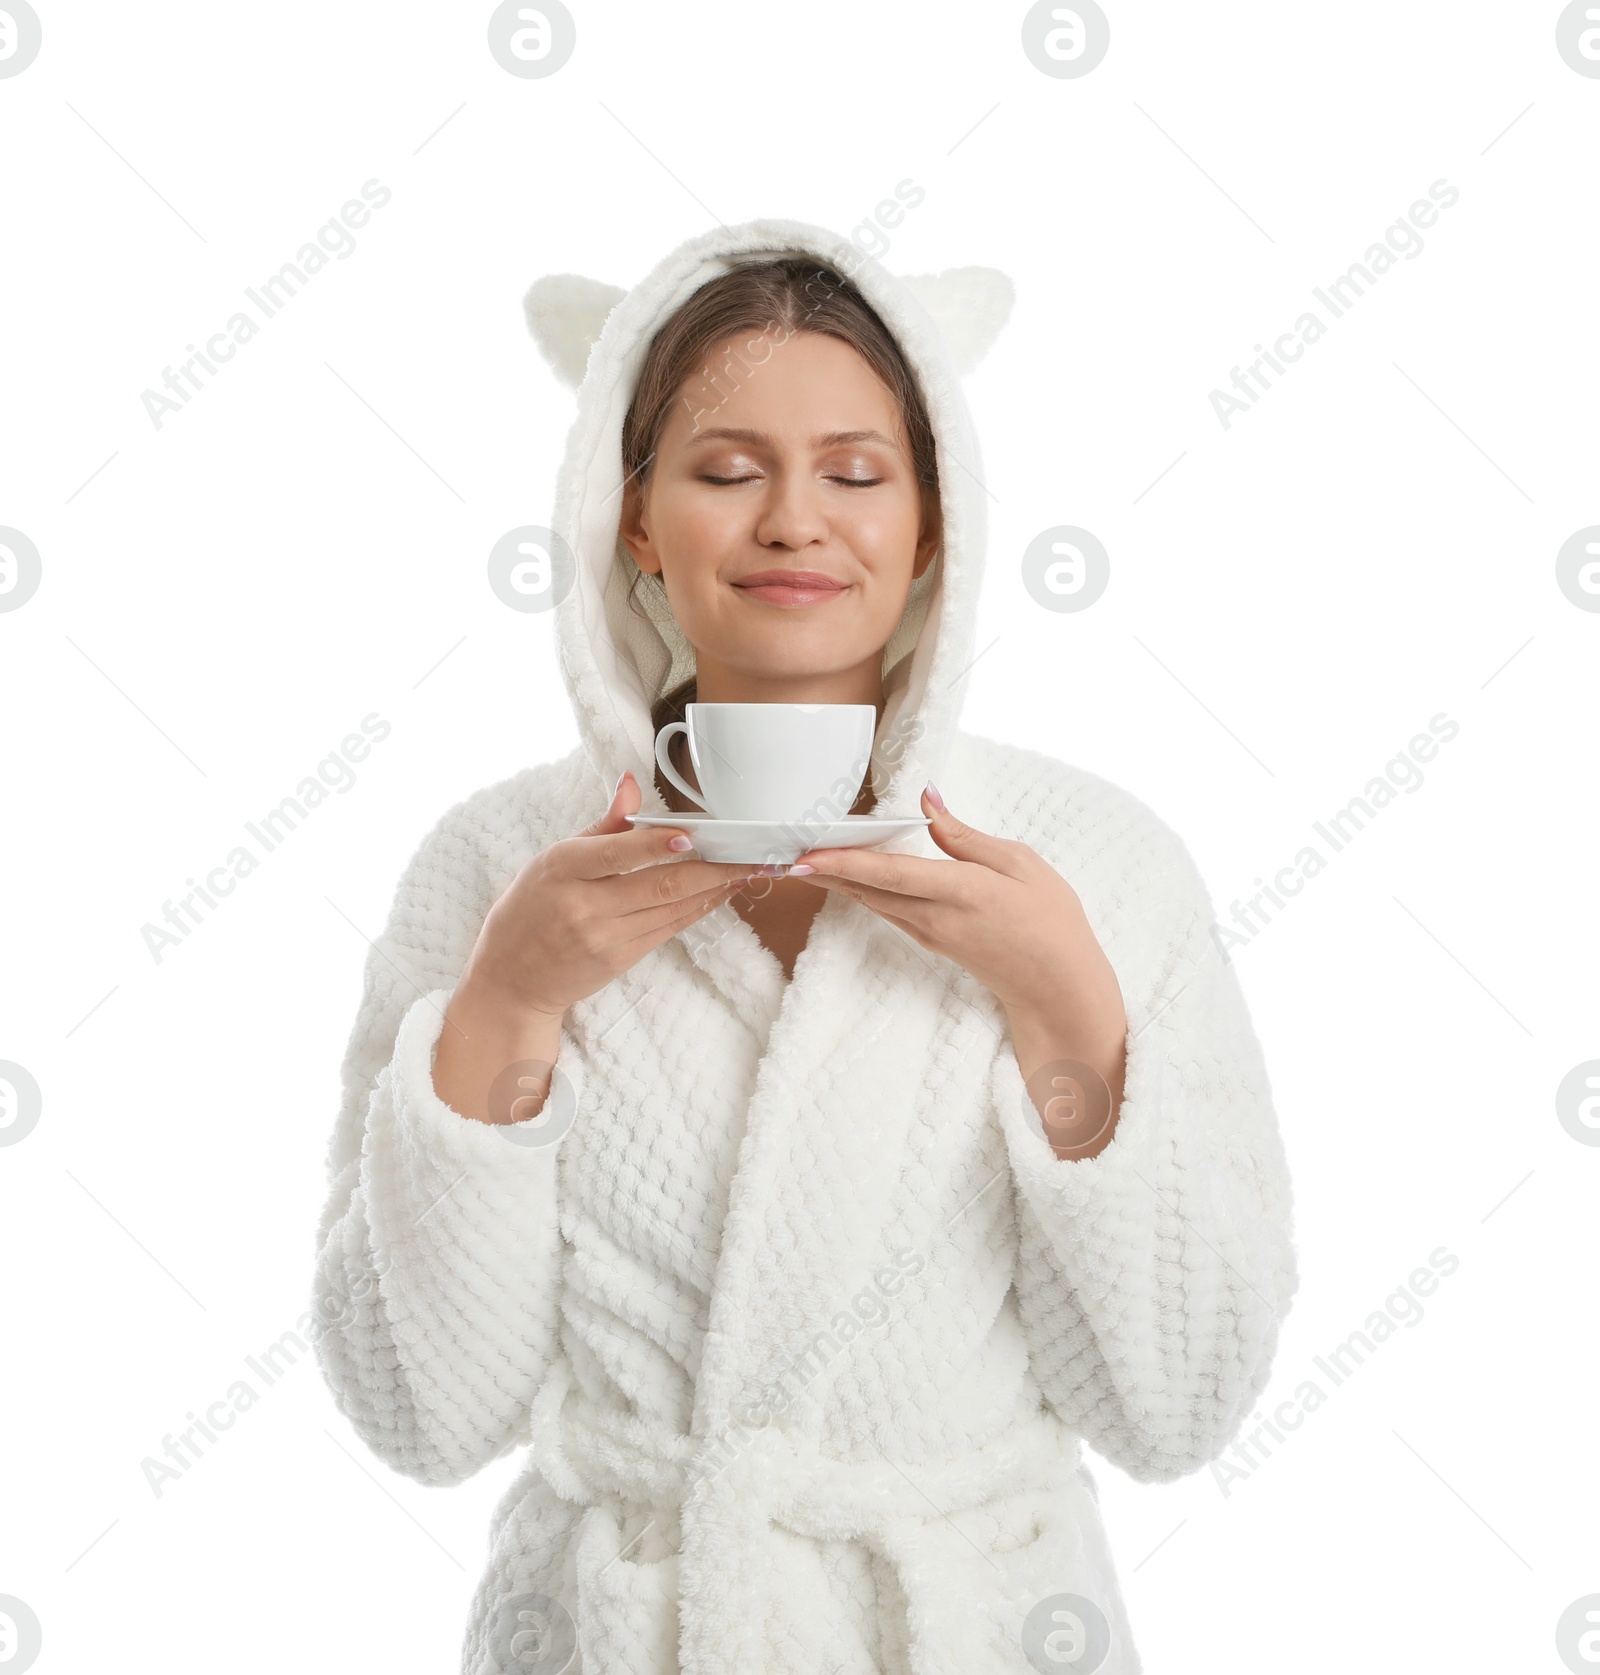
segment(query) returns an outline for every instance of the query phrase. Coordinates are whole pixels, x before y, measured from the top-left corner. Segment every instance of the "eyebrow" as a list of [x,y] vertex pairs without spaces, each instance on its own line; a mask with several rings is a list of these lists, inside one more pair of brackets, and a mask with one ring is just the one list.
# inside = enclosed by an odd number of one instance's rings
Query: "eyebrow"
[[[686,445],[702,441],[738,441],[760,446],[771,446],[774,440],[768,433],[746,428],[717,427],[696,431],[688,440]],[[878,442],[897,449],[899,444],[892,438],[875,429],[857,429],[825,433],[812,438],[812,445],[819,448],[859,442]]]

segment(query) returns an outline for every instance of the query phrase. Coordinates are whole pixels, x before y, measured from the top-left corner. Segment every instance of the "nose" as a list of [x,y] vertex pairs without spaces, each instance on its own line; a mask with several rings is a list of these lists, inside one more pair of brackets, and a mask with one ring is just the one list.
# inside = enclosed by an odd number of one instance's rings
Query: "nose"
[[769,476],[768,487],[761,504],[755,532],[757,540],[764,546],[777,546],[796,551],[815,542],[827,542],[828,524],[821,501],[819,486],[802,470],[780,468]]

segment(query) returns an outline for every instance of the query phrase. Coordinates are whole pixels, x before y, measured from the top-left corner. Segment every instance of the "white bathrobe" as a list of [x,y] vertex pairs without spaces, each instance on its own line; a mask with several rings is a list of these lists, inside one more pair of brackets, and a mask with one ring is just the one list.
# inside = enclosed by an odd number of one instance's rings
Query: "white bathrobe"
[[[340,1409],[373,1453],[420,1483],[453,1485],[523,1444],[526,1465],[492,1518],[490,1552],[463,1641],[463,1675],[522,1670],[704,1675],[1140,1671],[1082,1444],[1141,1481],[1171,1481],[1220,1455],[1263,1390],[1296,1280],[1288,1174],[1264,1065],[1233,968],[1218,955],[1208,894],[1181,840],[1147,806],[1105,780],[1036,752],[957,730],[984,555],[982,462],[957,379],[993,334],[998,276],[984,269],[902,280],[823,228],[769,219],[691,239],[628,293],[559,275],[530,292],[530,320],[550,361],[581,388],[552,523],[577,565],[557,614],[558,647],[582,745],[453,806],[419,844],[372,954],[346,1060],[317,1263],[318,1357]],[[839,893],[829,893],[790,980],[730,905],[675,936],[567,1014],[549,1106],[534,1120],[504,1129],[463,1118],[436,1097],[430,1072],[446,1006],[487,911],[533,853],[594,821],[627,767],[656,813],[649,702],[684,672],[681,636],[626,609],[618,534],[621,423],[645,348],[666,315],[741,253],[792,249],[843,265],[902,344],[923,386],[936,432],[946,540],[886,654],[888,700],[873,768],[880,814],[915,815],[930,776],[963,820],[1033,847],[1074,887],[1118,977],[1128,1014],[1126,1089],[1113,1141],[1092,1160],[1058,1159],[1029,1100],[1002,1008],[982,984]],[[897,847],[940,858],[923,833]]]

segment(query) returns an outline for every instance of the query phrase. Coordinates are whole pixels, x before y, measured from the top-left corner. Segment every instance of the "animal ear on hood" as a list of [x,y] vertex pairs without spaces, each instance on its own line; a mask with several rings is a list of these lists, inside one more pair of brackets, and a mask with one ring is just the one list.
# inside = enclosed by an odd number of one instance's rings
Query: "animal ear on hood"
[[[962,376],[973,370],[993,344],[1010,315],[1016,294],[1011,279],[999,270],[982,266],[964,266],[935,273],[900,277],[932,319],[948,347],[955,370]],[[548,274],[536,280],[525,294],[524,308],[528,326],[549,366],[562,382],[575,390],[581,383],[590,351],[612,309],[627,295],[625,289],[577,274]]]
[[608,314],[627,293],[621,288],[574,273],[548,274],[536,280],[523,298],[527,324],[549,366],[562,382],[575,390],[582,381],[590,350],[600,334]]
[[911,291],[934,322],[946,344],[957,374],[965,375],[973,370],[992,346],[1009,317],[1015,298],[1015,288],[1007,274],[986,266],[962,266],[933,274],[901,276],[901,282]]

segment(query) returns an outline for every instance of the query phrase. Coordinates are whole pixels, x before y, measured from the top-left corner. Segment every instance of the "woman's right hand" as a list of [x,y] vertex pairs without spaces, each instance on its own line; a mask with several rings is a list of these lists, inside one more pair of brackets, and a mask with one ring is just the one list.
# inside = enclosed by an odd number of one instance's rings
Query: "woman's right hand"
[[604,814],[581,833],[550,845],[529,860],[489,911],[449,1004],[435,1059],[434,1084],[440,1098],[462,1114],[496,1122],[524,1119],[535,1113],[524,1098],[506,1115],[490,1109],[489,1086],[513,1062],[555,1060],[565,1013],[675,934],[725,902],[740,885],[763,872],[753,865],[675,859],[689,845],[685,834],[667,827],[630,828],[624,816],[638,811],[642,794],[631,772],[624,773]]
[[625,816],[638,811],[642,795],[631,771],[624,774],[605,813],[578,835],[556,842],[531,858],[488,912],[461,981],[515,1009],[557,1017],[638,962],[647,953],[727,900],[733,890],[760,870],[752,865],[677,858],[690,842],[682,831],[656,827],[629,828]]

